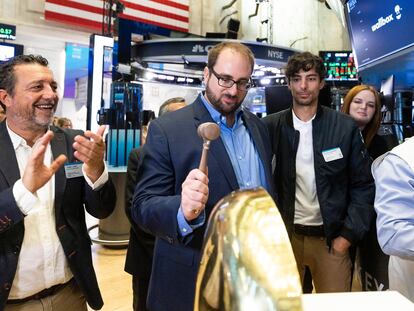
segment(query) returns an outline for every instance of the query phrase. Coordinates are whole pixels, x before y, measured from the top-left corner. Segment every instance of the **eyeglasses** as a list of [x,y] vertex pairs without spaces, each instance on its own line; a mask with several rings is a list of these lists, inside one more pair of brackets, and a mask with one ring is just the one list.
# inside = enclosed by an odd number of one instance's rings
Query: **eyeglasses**
[[217,79],[218,81],[218,85],[219,85],[226,88],[231,88],[235,83],[238,90],[245,91],[252,87],[252,84],[250,80],[251,79],[247,80],[243,79],[238,81],[232,80],[234,79],[226,78],[222,77],[214,71],[214,69],[209,67],[209,69],[214,75]]

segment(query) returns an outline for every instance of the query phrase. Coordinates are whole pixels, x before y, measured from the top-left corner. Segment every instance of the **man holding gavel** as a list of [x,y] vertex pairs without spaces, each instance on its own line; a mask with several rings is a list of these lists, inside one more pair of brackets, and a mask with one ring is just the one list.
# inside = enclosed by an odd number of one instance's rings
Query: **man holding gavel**
[[[153,266],[147,303],[148,310],[175,310],[180,311],[193,310],[195,285],[199,264],[204,233],[211,210],[220,199],[234,190],[261,186],[273,194],[271,180],[271,159],[269,141],[267,131],[256,116],[240,107],[251,85],[250,79],[254,65],[254,56],[246,46],[236,42],[222,42],[209,51],[207,65],[204,70],[204,79],[206,90],[191,105],[157,119],[151,123],[146,143],[143,149],[143,161],[137,175],[137,184],[132,211],[132,217],[138,224],[156,237]],[[199,168],[203,144],[208,144],[209,153],[205,170],[203,163]],[[207,121],[218,125],[219,130],[203,125],[197,133],[199,126]]]

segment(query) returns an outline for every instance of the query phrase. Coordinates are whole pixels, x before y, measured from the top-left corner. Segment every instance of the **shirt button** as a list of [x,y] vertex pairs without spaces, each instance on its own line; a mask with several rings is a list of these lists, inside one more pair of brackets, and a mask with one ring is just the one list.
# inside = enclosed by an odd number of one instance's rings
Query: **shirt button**
[[185,234],[187,231],[187,229],[186,228],[182,228],[182,230]]
[[242,156],[239,156],[238,159],[241,160],[242,160]]

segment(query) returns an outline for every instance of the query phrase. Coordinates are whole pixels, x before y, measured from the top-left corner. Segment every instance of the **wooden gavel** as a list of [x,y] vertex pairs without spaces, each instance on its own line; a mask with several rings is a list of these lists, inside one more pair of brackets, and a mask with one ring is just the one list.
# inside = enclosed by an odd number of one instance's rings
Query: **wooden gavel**
[[197,131],[198,135],[203,139],[203,147],[202,154],[199,166],[199,169],[206,174],[207,172],[207,166],[208,152],[210,144],[211,141],[217,139],[220,135],[220,130],[219,126],[215,123],[211,122],[205,122],[207,123],[203,123],[198,126]]

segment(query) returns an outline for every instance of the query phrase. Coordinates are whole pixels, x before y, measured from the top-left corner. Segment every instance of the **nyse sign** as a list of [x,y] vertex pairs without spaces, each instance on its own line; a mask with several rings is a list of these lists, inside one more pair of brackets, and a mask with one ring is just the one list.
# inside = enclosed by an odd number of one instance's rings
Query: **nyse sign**
[[268,52],[268,58],[280,60],[283,60],[284,58],[283,52],[278,50],[269,49]]

